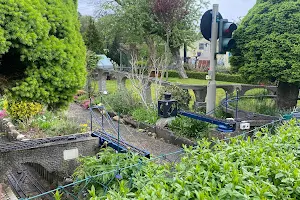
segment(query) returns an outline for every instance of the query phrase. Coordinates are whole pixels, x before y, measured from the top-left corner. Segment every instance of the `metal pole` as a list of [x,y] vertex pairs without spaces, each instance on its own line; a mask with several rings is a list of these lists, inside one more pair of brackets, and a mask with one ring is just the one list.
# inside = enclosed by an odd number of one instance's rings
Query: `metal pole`
[[228,112],[228,92],[226,90],[226,116]]
[[218,34],[218,21],[217,23],[218,9],[219,5],[217,4],[213,4],[212,19],[211,39],[210,59],[210,68],[208,72],[208,75],[211,77],[209,81],[208,80],[207,91],[207,96],[206,113],[212,113],[209,115],[214,115],[214,111],[216,102],[216,86],[215,75],[216,55],[217,36]]
[[237,92],[236,90],[237,94],[236,101],[236,112],[235,117],[237,121],[238,118],[238,107],[239,95],[239,91],[237,88]]

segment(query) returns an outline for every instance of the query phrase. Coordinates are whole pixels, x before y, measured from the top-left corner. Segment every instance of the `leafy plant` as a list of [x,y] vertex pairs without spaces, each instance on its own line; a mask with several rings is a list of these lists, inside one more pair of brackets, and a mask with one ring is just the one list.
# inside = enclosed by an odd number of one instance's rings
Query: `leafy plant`
[[137,173],[133,178],[134,186],[129,188],[129,192],[123,194],[118,188],[110,190],[107,199],[214,199],[298,199],[300,192],[300,162],[299,157],[300,153],[298,148],[300,144],[300,128],[295,120],[278,128],[276,135],[269,135],[267,129],[257,132],[255,140],[248,139],[244,140],[237,138],[231,139],[230,143],[218,141],[214,141],[215,145],[212,148],[212,143],[205,140],[199,141],[197,147],[185,148],[185,155],[177,165],[172,169],[170,165],[166,165],[161,168],[155,168],[152,163],[143,168],[145,173]]
[[[77,167],[73,175],[74,179],[83,179],[89,177],[93,175],[100,174],[104,172],[108,172],[123,167],[129,166],[133,163],[143,162],[146,159],[141,157],[134,153],[116,153],[114,149],[109,148],[105,148],[98,153],[96,157],[84,157],[79,159],[81,166]],[[141,163],[141,166],[137,165],[136,167],[126,168],[128,169],[123,169],[119,171],[110,173],[106,173],[102,176],[95,177],[86,185],[90,188],[94,186],[95,190],[91,189],[90,192],[91,196],[93,197],[94,192],[100,196],[104,195],[105,191],[102,186],[104,185],[109,188],[118,188],[118,185],[125,182],[129,182],[130,178],[134,176],[134,174],[139,172],[143,166]],[[79,185],[77,189],[81,189]]]
[[32,102],[27,102],[23,101],[19,102],[12,101],[11,103],[10,101],[7,110],[10,117],[16,120],[26,121],[30,119],[34,116],[41,112],[43,107],[42,106],[40,103]]
[[136,108],[140,107],[140,103],[137,98],[133,95],[133,93],[125,89],[121,89],[123,90],[117,90],[115,93],[104,96],[102,98],[103,103],[107,106],[107,108],[113,110],[111,111],[117,112],[123,114],[129,114],[133,112]]
[[170,123],[169,128],[177,134],[179,135],[197,139],[206,138],[208,137],[208,129],[209,125],[208,123],[193,119],[183,116],[179,116],[181,117],[177,117]]
[[189,109],[189,103],[191,99],[191,97],[188,91],[188,90],[181,89],[181,88],[175,85],[170,85],[172,86],[166,86],[161,89],[159,97],[160,99],[164,99],[164,93],[171,93],[172,97],[172,99],[174,99],[178,101],[178,107],[181,109]]
[[[198,146],[194,147],[184,148],[185,153],[180,162],[174,164],[166,164],[160,165],[150,160],[141,161],[139,157],[133,154],[116,154],[112,149],[107,149],[99,154],[99,158],[93,157],[80,158],[81,166],[78,167],[74,177],[80,179],[93,176],[88,185],[89,189],[93,184],[98,196],[110,200],[119,199],[225,199],[293,199],[298,199],[300,192],[300,154],[299,150],[300,142],[300,128],[296,120],[292,120],[276,128],[276,134],[272,135],[266,127],[255,134],[254,139],[248,138],[246,140],[236,137],[227,142],[221,141],[213,141],[214,145],[206,139],[198,141]],[[104,185],[109,189],[108,193],[104,195]]]
[[157,110],[152,108],[148,109],[142,108],[136,108],[132,113],[132,117],[136,120],[140,122],[145,122],[151,124],[155,124],[159,117],[158,116]]

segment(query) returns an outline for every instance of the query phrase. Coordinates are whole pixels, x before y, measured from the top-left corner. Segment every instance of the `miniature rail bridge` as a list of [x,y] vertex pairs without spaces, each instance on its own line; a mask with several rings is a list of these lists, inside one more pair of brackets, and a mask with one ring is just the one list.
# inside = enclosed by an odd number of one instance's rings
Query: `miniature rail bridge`
[[[118,88],[125,88],[125,83],[127,79],[134,77],[132,73],[125,71],[113,70],[109,70],[98,69],[95,74],[95,77],[98,82],[98,87],[100,92],[106,91],[106,82],[108,74],[116,78]],[[258,88],[265,89],[272,95],[276,95],[277,90],[276,86],[253,85],[247,84],[219,84],[215,87],[222,89],[229,95],[233,94],[234,92],[238,90],[240,96],[245,95],[247,91]],[[207,93],[207,85],[198,85],[184,84],[172,83],[165,81],[161,81],[162,86],[172,85],[176,85],[181,88],[187,90],[192,90],[195,95],[195,107],[205,107],[206,103],[205,101]],[[151,85],[157,82],[156,78],[145,76],[144,75],[143,80],[145,84],[144,90],[145,96],[146,101],[150,103],[152,102],[151,89]]]

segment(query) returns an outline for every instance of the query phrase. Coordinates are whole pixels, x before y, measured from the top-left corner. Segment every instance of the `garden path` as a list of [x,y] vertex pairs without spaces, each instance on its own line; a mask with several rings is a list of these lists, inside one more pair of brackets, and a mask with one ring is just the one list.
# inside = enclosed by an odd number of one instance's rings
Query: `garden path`
[[[158,155],[174,152],[180,149],[180,147],[170,144],[167,143],[162,140],[153,138],[153,137],[148,136],[148,134],[149,133],[140,131],[129,126],[121,123],[120,128],[120,134],[123,139],[130,144],[136,147],[141,149],[146,150],[155,156],[160,156]],[[74,103],[72,103],[69,108],[66,114],[69,119],[74,121],[80,124],[87,124],[89,129],[90,125],[90,113],[89,111]],[[109,127],[109,126],[108,122],[104,122],[104,127]],[[99,126],[95,127],[95,122],[93,121],[94,128],[93,129],[99,128]],[[117,127],[117,122],[114,121],[115,126]]]

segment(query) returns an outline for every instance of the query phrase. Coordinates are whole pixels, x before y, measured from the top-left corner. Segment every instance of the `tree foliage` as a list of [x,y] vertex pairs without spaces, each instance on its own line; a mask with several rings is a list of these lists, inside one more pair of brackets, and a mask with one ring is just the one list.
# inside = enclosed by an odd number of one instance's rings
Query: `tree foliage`
[[19,100],[23,99],[47,104],[51,108],[59,108],[67,105],[72,99],[74,93],[84,85],[86,72],[85,67],[85,49],[83,41],[78,28],[80,28],[77,15],[77,0],[54,0],[50,1],[46,0],[0,0],[0,53],[1,57],[0,74],[8,79],[12,84],[7,91],[14,99]]
[[300,49],[300,30],[299,26],[300,22],[300,2],[293,0],[258,0],[255,5],[243,19],[237,31],[235,32],[234,37],[237,43],[237,47],[232,52],[231,63],[235,70],[237,70],[242,74],[250,81],[277,81],[295,84],[300,84],[300,65],[299,61]]
[[[144,43],[148,44],[150,51],[154,51],[150,47],[153,46],[153,39],[156,42],[165,42],[170,48],[172,53],[175,58],[176,66],[183,69],[182,64],[180,61],[179,49],[184,43],[188,44],[198,39],[197,28],[198,30],[198,25],[197,21],[199,21],[201,13],[201,9],[206,6],[207,1],[203,0],[199,1],[191,0],[182,1],[182,0],[171,1],[153,0],[149,1],[145,0],[126,0],[122,1],[118,0],[114,0],[112,4],[111,3],[105,8],[112,10],[112,14],[105,16],[105,20],[110,23],[107,29],[112,33],[121,33],[123,43],[132,44],[140,44]],[[105,34],[112,36],[115,34]]]
[[104,52],[103,47],[103,42],[102,42],[98,31],[95,24],[95,20],[92,17],[88,16],[83,16],[80,18],[81,24],[81,33],[82,33],[85,44],[88,50],[92,51],[98,54]]

